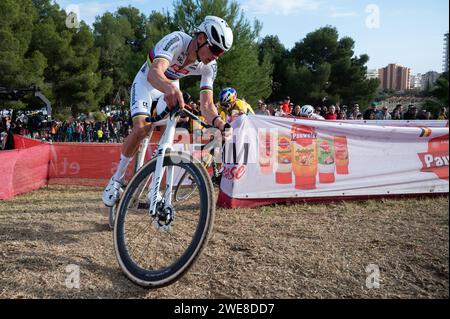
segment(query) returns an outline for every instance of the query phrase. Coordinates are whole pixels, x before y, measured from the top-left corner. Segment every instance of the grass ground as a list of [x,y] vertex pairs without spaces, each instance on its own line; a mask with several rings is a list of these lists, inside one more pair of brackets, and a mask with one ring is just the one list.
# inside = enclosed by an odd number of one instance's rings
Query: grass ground
[[[102,188],[88,187],[52,186],[0,203],[0,298],[449,298],[449,196],[400,200],[396,199],[326,204],[279,205],[254,209],[217,210],[212,239],[198,261],[184,277],[170,286],[155,290],[147,290],[136,286],[123,276],[115,258],[112,235],[107,226],[107,215],[100,198]],[[66,267],[72,264],[80,266],[80,289],[66,288]],[[376,273],[368,267],[371,263],[379,268],[380,288],[368,289],[366,283]]]

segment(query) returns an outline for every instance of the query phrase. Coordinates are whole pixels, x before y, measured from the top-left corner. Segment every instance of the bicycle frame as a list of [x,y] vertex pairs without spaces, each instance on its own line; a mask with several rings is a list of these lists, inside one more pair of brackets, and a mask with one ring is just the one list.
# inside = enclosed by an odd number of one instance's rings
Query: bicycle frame
[[[157,205],[162,199],[159,192],[161,185],[162,178],[165,172],[163,167],[164,157],[166,153],[172,151],[173,147],[173,142],[175,135],[176,125],[180,116],[179,106],[178,105],[172,113],[167,109],[157,117],[149,120],[149,122],[153,122],[153,126],[166,126],[165,130],[160,140],[153,158],[156,158],[155,176],[149,186],[148,198],[150,203],[149,212],[153,217],[157,212]],[[166,190],[164,194],[164,209],[172,207],[172,192],[174,172],[174,167],[167,168],[166,183]],[[148,146],[153,127],[148,135],[144,140],[141,154],[137,157],[138,163],[138,168],[142,167],[144,161],[146,150]],[[199,119],[196,115],[185,109],[181,111],[192,119],[197,121],[205,127],[208,128],[212,127]],[[164,113],[169,113],[168,119],[164,119]],[[154,119],[159,118],[159,120]]]
[[[144,165],[145,157],[152,135],[154,131],[155,127],[162,126],[166,126],[168,121],[167,119],[163,119],[163,120],[153,123],[151,128],[148,134],[143,140],[137,154],[136,155],[136,168],[134,173],[135,173]],[[150,157],[152,157],[152,154],[150,154]]]
[[149,136],[146,136],[142,142],[141,147],[137,154],[136,159],[136,171],[140,169],[143,165],[144,164],[145,156],[153,131],[153,127],[152,127],[148,135]]
[[[150,191],[148,197],[150,201],[150,207],[149,211],[152,215],[156,214],[156,204],[163,198],[160,198],[159,192],[161,185],[161,181],[165,171],[163,167],[163,163],[166,152],[171,151],[175,134],[176,126],[179,115],[177,111],[176,113],[170,114],[166,124],[166,128],[161,138],[155,155],[156,161],[155,175],[149,187]],[[165,207],[171,207],[172,201],[173,173],[174,168],[170,166],[167,170],[166,181],[166,190],[164,196]]]

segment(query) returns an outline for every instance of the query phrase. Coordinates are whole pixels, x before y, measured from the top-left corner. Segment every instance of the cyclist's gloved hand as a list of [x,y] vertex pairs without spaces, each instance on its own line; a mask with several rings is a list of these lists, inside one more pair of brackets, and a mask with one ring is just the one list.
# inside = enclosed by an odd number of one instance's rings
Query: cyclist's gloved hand
[[183,98],[185,103],[187,104],[191,102],[192,100],[192,98],[190,94],[186,92],[183,92]]
[[222,137],[225,139],[223,140],[228,140],[232,135],[232,131],[231,127],[229,123],[226,123],[221,120],[220,123],[217,124],[217,128],[222,132]]
[[178,105],[182,110],[184,107],[184,100],[183,95],[179,88],[174,85],[169,85],[164,93],[164,100],[166,101],[167,107],[171,110]]
[[181,109],[185,108],[189,110],[191,110],[191,106],[190,108],[189,103],[191,103],[192,99],[191,95],[189,93],[185,92],[182,93],[182,94],[184,102],[183,107]]

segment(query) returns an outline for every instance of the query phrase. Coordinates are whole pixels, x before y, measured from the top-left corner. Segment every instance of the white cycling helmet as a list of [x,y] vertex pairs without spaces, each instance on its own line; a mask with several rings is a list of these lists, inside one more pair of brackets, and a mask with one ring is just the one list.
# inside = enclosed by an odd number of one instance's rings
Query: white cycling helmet
[[204,20],[197,29],[197,32],[202,32],[206,34],[208,42],[214,47],[215,46],[219,48],[223,52],[221,53],[228,51],[231,47],[233,43],[233,34],[231,29],[228,25],[226,21],[221,18],[214,16],[206,16]]
[[314,108],[310,105],[305,105],[301,107],[300,114],[301,116],[310,117],[308,116],[312,116],[310,115],[314,113]]

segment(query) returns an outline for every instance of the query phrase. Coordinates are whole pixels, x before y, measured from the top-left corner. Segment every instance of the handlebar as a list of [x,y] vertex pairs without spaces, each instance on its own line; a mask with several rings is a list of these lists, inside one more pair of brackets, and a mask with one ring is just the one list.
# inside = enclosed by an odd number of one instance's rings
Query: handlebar
[[[166,107],[164,111],[158,115],[157,115],[153,117],[148,117],[146,118],[146,122],[154,123],[157,122],[161,121],[163,119],[168,115],[183,116],[187,116],[194,120],[199,122],[203,127],[208,128],[213,128],[213,126],[208,124],[203,121],[197,116],[190,111],[185,108],[181,111],[179,104],[178,104],[174,106],[172,110],[169,109],[169,107]],[[189,103],[190,100],[191,102],[191,97],[187,92],[183,92],[183,98],[185,102]],[[226,123],[224,128],[226,129],[232,127],[227,123]]]
[[197,116],[191,112],[186,109],[180,110],[180,108],[178,104],[171,110],[170,111],[169,107],[166,107],[166,109],[158,115],[157,115],[153,117],[148,117],[145,119],[147,123],[148,122],[153,123],[158,122],[165,118],[168,114],[175,115],[173,114],[181,116],[185,115],[196,121],[198,121],[203,127],[207,128],[211,128],[214,126],[209,125],[203,121]]
[[158,122],[165,118],[170,112],[170,110],[167,106],[166,109],[158,115],[157,115],[153,117],[148,117],[144,120],[147,122],[152,123]]

